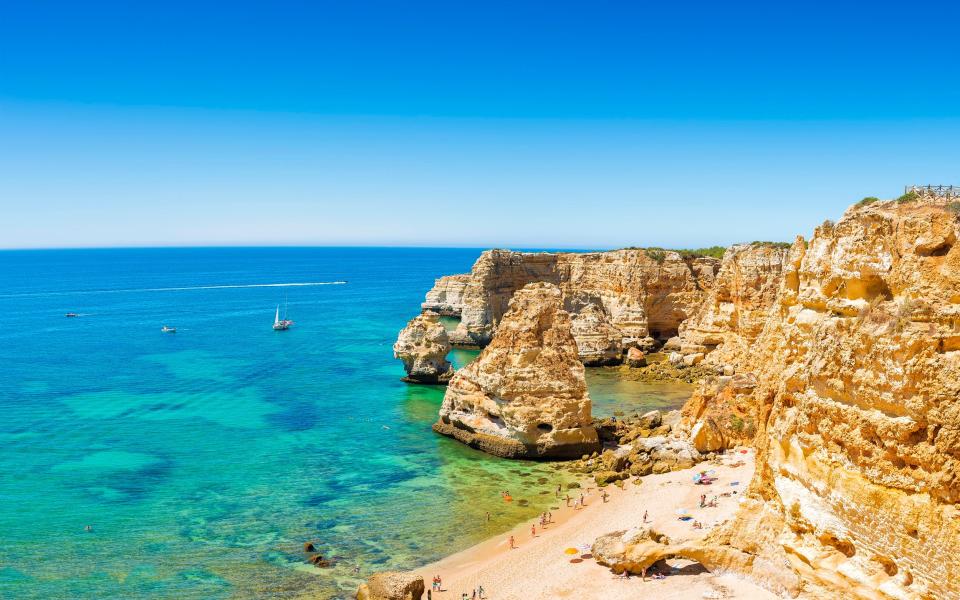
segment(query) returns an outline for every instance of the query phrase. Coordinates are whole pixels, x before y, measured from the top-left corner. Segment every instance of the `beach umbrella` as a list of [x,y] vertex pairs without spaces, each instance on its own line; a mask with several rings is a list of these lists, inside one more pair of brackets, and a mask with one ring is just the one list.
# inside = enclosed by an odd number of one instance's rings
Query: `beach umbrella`
[[579,553],[579,549],[575,548],[570,547],[572,548],[567,548],[564,552],[569,555],[574,555]]
[[700,474],[695,474],[693,477],[693,481],[694,483],[698,483],[701,481],[702,477],[702,475]]
[[578,547],[581,551],[585,552],[589,552],[592,550],[592,546],[588,544],[582,544]]
[[676,513],[679,515],[683,515],[687,514],[688,510],[685,508],[680,508],[676,510]]

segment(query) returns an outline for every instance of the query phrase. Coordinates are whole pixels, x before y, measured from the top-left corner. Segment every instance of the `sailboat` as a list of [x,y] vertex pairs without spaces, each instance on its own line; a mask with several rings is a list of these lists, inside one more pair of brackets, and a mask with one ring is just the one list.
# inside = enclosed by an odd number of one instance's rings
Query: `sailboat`
[[273,325],[273,329],[277,331],[290,329],[288,328],[293,325],[293,321],[286,318],[286,303],[285,301],[284,314],[284,318],[280,320],[279,303],[277,306],[275,316],[275,320]]

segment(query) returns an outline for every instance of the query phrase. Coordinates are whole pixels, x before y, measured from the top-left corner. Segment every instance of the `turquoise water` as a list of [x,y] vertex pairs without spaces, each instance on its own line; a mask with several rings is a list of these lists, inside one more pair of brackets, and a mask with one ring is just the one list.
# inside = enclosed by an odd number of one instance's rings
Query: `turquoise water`
[[[552,489],[563,477],[555,465],[511,462],[491,458],[430,432],[444,389],[400,383],[402,370],[390,351],[397,331],[414,313],[437,275],[467,271],[479,252],[475,250],[261,248],[257,249],[173,249],[0,252],[0,484],[0,598],[349,598],[359,579],[384,568],[411,568],[467,546],[549,507]],[[302,543],[312,540],[326,557],[339,557],[333,568],[319,569],[307,563]],[[272,332],[273,310],[286,299],[295,326],[287,332]],[[599,384],[598,408],[627,393],[608,380]],[[505,489],[526,503],[503,504],[498,492]],[[453,361],[461,366],[476,353],[455,350]],[[346,284],[258,287],[265,284],[337,282]],[[177,326],[176,334],[160,333],[163,324]]]

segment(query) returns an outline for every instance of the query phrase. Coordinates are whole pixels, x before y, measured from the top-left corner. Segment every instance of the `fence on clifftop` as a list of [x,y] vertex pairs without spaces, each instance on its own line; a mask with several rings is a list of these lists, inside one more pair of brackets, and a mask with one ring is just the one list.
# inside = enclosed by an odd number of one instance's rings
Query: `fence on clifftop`
[[913,193],[921,196],[943,198],[960,198],[960,186],[930,185],[922,186],[913,185],[909,186],[905,186],[905,194]]

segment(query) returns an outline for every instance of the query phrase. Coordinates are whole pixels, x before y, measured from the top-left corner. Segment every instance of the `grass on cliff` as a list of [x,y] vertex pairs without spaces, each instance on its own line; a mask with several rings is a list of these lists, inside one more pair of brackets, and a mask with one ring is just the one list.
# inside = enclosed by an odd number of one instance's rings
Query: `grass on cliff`
[[750,244],[754,246],[759,246],[775,248],[780,249],[789,249],[793,246],[791,242],[783,242],[761,241],[754,241]]
[[712,247],[693,249],[668,249],[657,247],[649,247],[645,248],[631,247],[627,249],[642,249],[648,257],[658,263],[663,263],[668,252],[675,252],[679,254],[682,259],[690,259],[706,257],[721,258],[726,250],[726,248],[721,246],[712,246]]
[[954,201],[947,204],[946,209],[953,214],[960,215],[960,201]]
[[898,197],[895,201],[898,203],[904,203],[916,201],[920,196],[914,191],[910,191]]
[[869,205],[880,201],[878,197],[869,196],[864,198],[855,204],[856,207],[861,207]]

